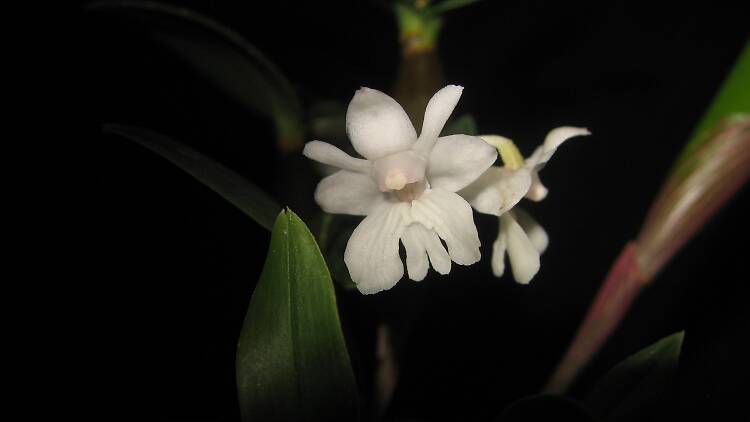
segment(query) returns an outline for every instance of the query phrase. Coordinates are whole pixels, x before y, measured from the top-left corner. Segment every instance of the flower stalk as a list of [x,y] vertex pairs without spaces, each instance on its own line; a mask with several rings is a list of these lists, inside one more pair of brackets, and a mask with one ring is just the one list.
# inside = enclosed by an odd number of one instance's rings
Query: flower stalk
[[476,3],[477,0],[446,0],[436,3],[429,0],[397,0],[392,4],[398,28],[401,58],[393,93],[395,98],[404,108],[417,130],[421,130],[420,125],[423,119],[425,108],[433,93],[446,85],[438,50],[438,42],[447,12]]
[[443,21],[440,15],[432,12],[429,6],[429,1],[423,1],[403,2],[395,2],[394,7],[399,30],[399,38],[402,48],[402,55],[406,57],[427,52],[432,51],[436,48],[438,36],[443,24]]
[[427,12],[427,2],[400,3],[396,1],[394,8],[399,30],[399,39],[401,50],[401,59],[394,88],[394,97],[404,108],[407,114],[415,125],[415,130],[421,130],[420,124],[423,119],[425,108],[429,100],[436,91],[445,85],[443,73],[437,49],[437,43],[440,30],[442,26],[442,17]]

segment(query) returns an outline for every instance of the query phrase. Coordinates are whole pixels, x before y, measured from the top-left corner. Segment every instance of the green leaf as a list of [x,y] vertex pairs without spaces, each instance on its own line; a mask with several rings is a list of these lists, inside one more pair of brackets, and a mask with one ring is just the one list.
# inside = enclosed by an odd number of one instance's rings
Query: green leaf
[[475,120],[471,114],[465,114],[452,120],[447,124],[443,132],[443,136],[458,134],[463,134],[467,135],[476,136],[478,133],[477,125]]
[[279,214],[273,229],[268,255],[259,281],[253,294],[240,336],[237,355],[237,379],[240,405],[243,419],[248,421],[353,421],[358,419],[358,402],[355,383],[338,316],[333,285],[323,258],[311,233],[297,215],[287,209]]
[[327,101],[322,101],[314,104],[310,107],[307,113],[308,117],[308,123],[311,139],[320,139],[333,144],[342,149],[352,148],[346,132],[346,115],[347,109],[346,105],[337,102]]
[[677,168],[682,161],[690,158],[710,137],[711,132],[721,120],[734,115],[750,115],[750,41],[748,41],[744,48],[703,117],[694,130],[689,140],[676,163]]
[[632,355],[611,369],[596,385],[586,398],[585,403],[593,411],[596,416],[605,421],[640,420],[639,416],[643,416],[643,412],[648,413],[648,409],[656,404],[670,384],[677,365],[685,333],[681,331],[666,337]]
[[282,207],[255,185],[238,174],[206,156],[182,144],[155,132],[137,127],[122,125],[108,124],[103,127],[104,131],[122,136],[137,143],[168,160],[213,190],[264,227],[270,230],[273,226],[274,218]]
[[273,63],[235,31],[213,20],[187,8],[147,1],[114,1],[94,2],[88,6],[89,10],[116,14],[140,23],[154,39],[185,61],[217,87],[244,106],[269,117],[274,121],[280,148],[287,152],[300,149],[304,139],[304,130],[301,105],[297,96],[290,83]]

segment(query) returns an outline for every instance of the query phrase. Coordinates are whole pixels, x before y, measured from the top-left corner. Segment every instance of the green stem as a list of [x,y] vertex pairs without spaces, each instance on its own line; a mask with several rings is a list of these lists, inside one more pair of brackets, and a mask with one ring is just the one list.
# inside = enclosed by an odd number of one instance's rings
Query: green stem
[[438,15],[430,12],[426,6],[419,3],[412,6],[397,2],[394,6],[398,24],[400,40],[402,47],[402,53],[405,57],[410,55],[433,50],[436,48],[438,36],[443,23],[442,18]]

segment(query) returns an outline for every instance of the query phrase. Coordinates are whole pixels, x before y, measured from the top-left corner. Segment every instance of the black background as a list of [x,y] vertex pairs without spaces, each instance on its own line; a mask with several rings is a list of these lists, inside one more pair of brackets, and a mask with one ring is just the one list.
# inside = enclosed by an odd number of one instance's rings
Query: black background
[[[551,245],[542,258],[542,270],[528,287],[515,284],[509,276],[495,280],[489,270],[489,249],[497,230],[495,219],[477,215],[484,260],[469,268],[455,266],[447,278],[432,273],[420,284],[403,279],[394,289],[371,297],[343,291],[338,300],[358,380],[366,391],[371,368],[374,323],[381,318],[395,324],[401,334],[401,379],[388,415],[398,418],[488,420],[517,398],[537,392],[558,360],[612,261],[637,231],[670,166],[748,37],[747,18],[739,6],[680,3],[678,7],[597,2],[488,1],[449,14],[439,45],[446,81],[466,87],[454,116],[471,111],[482,133],[498,133],[512,138],[527,155],[551,128],[562,125],[587,126],[595,135],[567,142],[541,174],[551,193],[543,203],[525,205],[550,233]],[[82,330],[93,345],[80,352],[96,369],[95,385],[107,416],[125,414],[186,419],[238,420],[233,354],[244,314],[265,256],[270,233],[168,162],[125,140],[100,132],[102,122],[140,125],[174,137],[242,173],[310,220],[315,215],[308,196],[289,195],[289,182],[311,193],[316,180],[281,180],[283,156],[274,149],[271,124],[233,102],[163,48],[118,22],[79,8],[79,28],[88,163],[96,167],[91,194],[95,201],[88,223],[96,235],[94,258],[101,269],[86,294]],[[571,392],[579,398],[603,372],[629,354],[672,332],[688,328],[677,384],[666,400],[674,416],[730,414],[748,394],[741,339],[746,335],[748,195],[746,187],[673,261],[636,303],[627,319]],[[387,9],[370,2],[273,2],[260,7],[252,2],[187,2],[181,3],[233,27],[274,61],[294,84],[305,104],[324,98],[345,104],[360,85],[389,91],[395,80],[399,54],[395,20]]]

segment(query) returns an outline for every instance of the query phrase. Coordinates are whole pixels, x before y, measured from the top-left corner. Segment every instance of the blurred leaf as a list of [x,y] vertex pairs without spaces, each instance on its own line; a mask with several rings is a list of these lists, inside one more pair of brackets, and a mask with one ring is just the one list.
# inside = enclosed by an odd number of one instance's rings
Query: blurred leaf
[[189,9],[148,1],[113,1],[96,2],[89,5],[89,10],[112,13],[129,18],[143,25],[153,38],[188,63],[198,72],[207,78],[217,87],[244,106],[269,117],[274,121],[280,148],[286,152],[295,151],[301,148],[304,135],[301,108],[299,101],[290,83],[275,65],[236,32],[211,19]]
[[122,136],[141,145],[168,160],[220,195],[264,227],[271,231],[274,219],[281,207],[263,191],[240,175],[198,152],[180,143],[155,132],[137,127],[112,124],[103,126],[104,131]]
[[693,132],[680,157],[675,163],[677,168],[683,160],[690,158],[710,137],[711,132],[721,120],[736,114],[750,114],[750,40],[744,48],[706,112]]
[[273,229],[268,255],[259,281],[253,294],[240,336],[237,354],[237,378],[240,406],[245,421],[357,421],[358,411],[356,385],[340,325],[332,282],[322,256],[311,233],[297,215],[287,209],[279,215]]
[[312,105],[308,111],[309,121],[310,138],[325,141],[337,146],[342,149],[352,149],[346,131],[346,117],[347,107],[337,102],[321,101]]
[[456,134],[460,134],[476,136],[478,133],[477,125],[475,120],[471,114],[465,114],[452,120],[447,124],[443,132],[443,136],[453,135]]
[[677,365],[685,333],[681,331],[666,337],[632,355],[617,365],[600,380],[586,398],[585,403],[594,413],[597,417],[607,421],[640,420],[648,410],[656,404],[670,384]]

